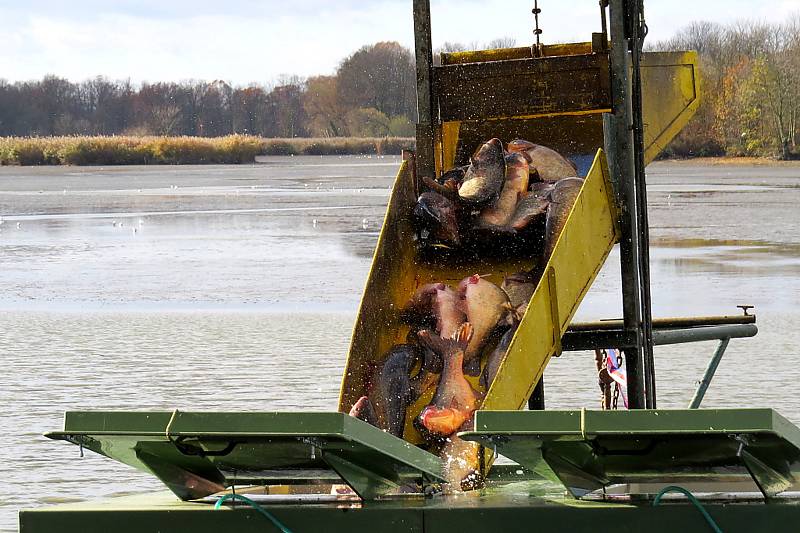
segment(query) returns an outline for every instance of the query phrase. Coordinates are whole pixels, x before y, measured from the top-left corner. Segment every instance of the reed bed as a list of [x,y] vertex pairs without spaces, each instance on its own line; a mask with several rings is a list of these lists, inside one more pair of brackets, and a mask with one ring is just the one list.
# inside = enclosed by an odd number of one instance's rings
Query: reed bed
[[10,137],[0,138],[0,165],[136,165],[159,164],[229,164],[252,163],[257,155],[336,155],[399,154],[403,148],[414,148],[414,138],[296,138],[278,139],[241,135],[230,135],[216,138],[189,137],[119,136]]

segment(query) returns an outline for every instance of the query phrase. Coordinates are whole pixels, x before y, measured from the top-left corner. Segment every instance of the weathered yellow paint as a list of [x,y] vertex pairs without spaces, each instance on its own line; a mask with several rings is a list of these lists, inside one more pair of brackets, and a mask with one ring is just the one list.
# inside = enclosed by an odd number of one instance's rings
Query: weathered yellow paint
[[[504,363],[485,401],[491,408],[516,409],[525,402],[583,296],[596,275],[617,238],[616,214],[603,152],[599,151],[548,265],[555,273],[552,278],[556,284],[540,284],[523,319]],[[506,275],[533,267],[538,257],[513,260],[484,260],[469,262],[424,261],[416,257],[414,235],[409,216],[417,197],[409,165],[403,162],[396,180],[355,326],[340,394],[339,409],[346,412],[359,397],[367,392],[369,377],[374,366],[393,345],[405,342],[409,329],[399,319],[399,311],[418,287],[430,282],[444,282],[454,287],[464,278],[475,273],[490,274],[489,279],[498,285]],[[408,409],[405,439],[415,444],[422,441],[412,424],[413,419],[430,400],[434,392],[433,386]],[[550,305],[550,294],[557,295],[557,313]],[[477,378],[468,378],[475,389],[481,391]]]
[[697,52],[692,51],[684,52],[655,52],[643,54],[641,67],[643,94],[643,112],[645,151],[645,164],[653,161],[688,122],[700,105],[700,81]]
[[[452,65],[479,62],[525,59],[533,57],[531,47],[516,47],[512,48],[454,52],[441,54],[441,65]],[[582,43],[573,43],[542,45],[543,57],[548,57],[587,54],[592,53],[592,43],[587,41]]]
[[[617,215],[604,153],[599,149],[562,234],[492,386],[486,393],[482,409],[517,409],[523,406],[552,356],[559,350],[561,336],[618,238]],[[466,275],[491,273],[490,280],[499,284],[506,275],[532,268],[539,258],[531,257],[512,261],[484,260],[476,262],[425,261],[418,258],[411,216],[419,191],[409,163],[403,162],[395,181],[354,329],[339,398],[339,409],[346,412],[360,396],[367,393],[371,371],[393,345],[404,342],[410,329],[399,320],[399,311],[418,287],[430,282],[443,282],[455,287]],[[644,54],[643,69],[646,162],[651,161],[688,121],[699,105],[699,77],[697,71],[697,55],[693,52]],[[435,161],[437,174],[453,167],[463,122],[445,122],[436,131]],[[448,54],[447,64],[470,61],[511,59],[523,49]],[[413,419],[430,400],[434,391],[433,386],[408,409],[404,438],[414,444],[422,441],[412,424]],[[480,121],[470,121],[470,127],[485,128],[487,140],[497,120],[518,120],[535,127],[538,120],[548,119],[551,115],[519,117],[486,117]],[[560,124],[567,129],[584,121],[587,114],[596,115],[607,110],[595,110],[590,112],[558,113],[566,118]],[[584,146],[603,147],[603,140],[599,128],[580,138]],[[549,49],[553,53],[586,53],[586,42]],[[569,137],[576,139],[582,134],[576,129]],[[474,387],[479,390],[477,379],[469,378]],[[557,151],[569,147],[552,145]]]
[[560,340],[582,300],[619,237],[617,222],[618,217],[613,197],[605,154],[599,150],[546,267],[496,377],[480,409],[493,410],[514,410],[523,407],[541,376],[552,355],[560,355]]
[[[646,164],[652,162],[689,121],[700,105],[700,79],[697,53],[693,51],[679,52],[645,52],[642,57],[643,113]],[[438,174],[453,167],[459,140],[460,122],[445,122],[437,133],[440,139],[436,157]],[[448,64],[454,64],[479,61],[495,61],[507,59],[517,59],[522,50],[530,52],[530,48],[513,48],[509,49],[443,54],[443,60],[447,57]],[[482,118],[481,122],[509,120],[523,120],[535,124],[536,120],[555,115],[547,113],[538,115],[490,117]],[[591,52],[591,43],[577,43],[573,45],[561,45],[561,51],[568,50],[574,53],[589,53],[583,50],[588,45]],[[610,108],[605,110],[557,113],[561,116],[582,115],[610,112]],[[546,55],[562,55],[557,53],[549,53]],[[512,139],[502,139],[506,142]]]

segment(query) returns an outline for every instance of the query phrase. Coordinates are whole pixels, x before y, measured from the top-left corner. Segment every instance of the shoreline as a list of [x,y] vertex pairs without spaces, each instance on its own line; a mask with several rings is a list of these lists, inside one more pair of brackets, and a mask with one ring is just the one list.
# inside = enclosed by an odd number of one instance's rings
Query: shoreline
[[649,165],[665,163],[681,165],[723,166],[757,166],[780,167],[795,167],[800,168],[800,160],[779,160],[766,157],[712,156],[714,157],[702,156],[690,158],[668,158],[655,160]]

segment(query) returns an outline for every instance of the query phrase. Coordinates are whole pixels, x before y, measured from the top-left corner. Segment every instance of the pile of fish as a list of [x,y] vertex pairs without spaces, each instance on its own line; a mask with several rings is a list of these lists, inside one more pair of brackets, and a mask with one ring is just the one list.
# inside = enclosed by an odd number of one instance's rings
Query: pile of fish
[[[478,274],[463,279],[455,289],[444,283],[433,283],[421,286],[402,309],[402,320],[411,327],[406,343],[393,346],[382,358],[372,374],[369,393],[358,400],[349,413],[402,439],[405,428],[407,409],[429,390],[433,389],[433,396],[414,420],[414,426],[433,448],[437,448],[444,459],[451,479],[468,489],[478,481],[478,456],[476,444],[460,440],[455,434],[470,424],[472,416],[491,385],[510,344],[521,316],[535,288],[534,280],[528,272],[507,276],[500,287]],[[466,376],[479,377],[477,390],[471,385]]]
[[[392,346],[379,360],[371,372],[366,394],[353,405],[350,414],[401,438],[406,431],[407,410],[415,404],[418,409],[424,398],[429,398],[418,414],[414,413],[413,426],[427,442],[429,448],[444,459],[447,478],[454,486],[466,489],[479,485],[479,448],[477,444],[461,440],[456,434],[470,426],[472,417],[492,384],[535,289],[541,270],[535,265],[532,271],[509,275],[498,285],[489,280],[490,275],[473,275],[465,278],[454,288],[442,282],[420,286],[401,310],[401,319],[410,328],[405,343]],[[549,257],[583,182],[576,174],[575,166],[551,149],[520,140],[509,142],[507,153],[499,139],[490,139],[475,152],[469,165],[446,173],[438,180],[424,178],[429,190],[421,194],[413,212],[421,241],[454,249],[481,240],[511,236],[527,231],[538,221],[538,232],[543,229],[544,261]]]
[[470,248],[502,239],[533,236],[544,241],[544,256],[548,255],[583,182],[577,175],[577,170],[574,164],[552,149],[520,139],[509,142],[506,150],[499,139],[494,138],[481,145],[471,158],[470,164],[447,171],[439,179],[421,178],[428,190],[422,192],[413,210],[413,216],[420,241],[426,245],[454,248]]

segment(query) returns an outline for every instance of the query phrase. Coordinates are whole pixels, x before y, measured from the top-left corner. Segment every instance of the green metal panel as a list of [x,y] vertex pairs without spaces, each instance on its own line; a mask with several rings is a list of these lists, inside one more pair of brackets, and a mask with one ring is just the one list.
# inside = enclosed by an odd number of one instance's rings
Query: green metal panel
[[234,483],[317,483],[341,478],[365,499],[372,499],[391,492],[404,485],[423,485],[442,480],[442,464],[439,458],[357,419],[341,413],[199,413],[175,412],[71,412],[66,414],[64,431],[48,433],[47,437],[68,441],[155,475],[183,500],[196,499],[219,491]]
[[617,484],[646,483],[665,484],[681,482],[728,482],[751,478],[765,497],[770,498],[786,490],[797,482],[800,471],[800,430],[771,409],[722,409],[716,410],[559,411],[501,412],[480,411],[475,414],[474,431],[459,434],[464,439],[477,441],[551,480],[554,474],[576,497]]
[[[492,531],[591,532],[610,530],[624,532],[673,533],[677,531],[707,531],[707,525],[697,509],[684,499],[654,507],[647,501],[623,503],[570,500],[555,497],[543,498],[535,494],[531,482],[510,483],[498,489],[424,499],[402,500],[384,500],[359,504],[349,502],[309,503],[262,502],[263,506],[287,527],[296,533],[318,531],[334,533],[376,532],[485,533]],[[267,519],[248,507],[241,505],[214,511],[209,503],[180,502],[167,493],[113,499],[100,502],[59,505],[20,512],[20,533],[73,533],[184,532],[199,533],[229,531],[240,533],[276,531]],[[765,505],[761,503],[716,502],[704,502],[705,508],[724,532],[795,531],[800,520],[800,505]]]

